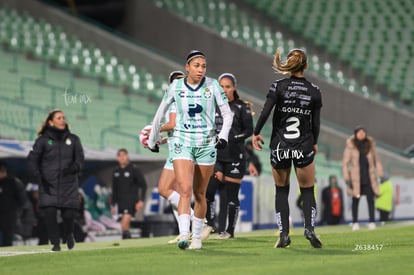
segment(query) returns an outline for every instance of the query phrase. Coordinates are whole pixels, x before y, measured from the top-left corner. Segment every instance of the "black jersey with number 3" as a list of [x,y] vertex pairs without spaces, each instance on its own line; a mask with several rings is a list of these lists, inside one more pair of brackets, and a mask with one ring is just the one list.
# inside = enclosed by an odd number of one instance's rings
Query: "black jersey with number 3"
[[277,136],[287,144],[294,145],[300,144],[312,138],[313,144],[317,144],[320,126],[320,110],[322,106],[322,101],[319,87],[313,84],[302,77],[291,76],[291,77],[275,81],[271,86],[267,95],[266,101],[262,110],[254,131],[255,136],[259,134],[274,107],[275,107],[273,118],[273,127],[271,141]]

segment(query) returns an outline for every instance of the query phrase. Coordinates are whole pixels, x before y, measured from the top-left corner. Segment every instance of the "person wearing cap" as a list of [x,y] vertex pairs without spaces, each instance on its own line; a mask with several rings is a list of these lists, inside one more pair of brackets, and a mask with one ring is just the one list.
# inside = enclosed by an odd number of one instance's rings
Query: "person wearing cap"
[[320,112],[322,105],[322,97],[319,87],[307,80],[304,76],[304,71],[308,68],[307,57],[304,49],[293,49],[288,52],[286,61],[281,61],[281,51],[278,47],[274,58],[273,67],[276,73],[289,74],[290,77],[277,80],[271,84],[267,97],[253,133],[252,142],[255,150],[262,150],[264,140],[260,132],[273,109],[273,123],[270,144],[271,153],[270,157],[273,176],[276,188],[275,204],[276,219],[280,234],[274,248],[284,248],[289,246],[291,242],[289,235],[289,204],[288,200],[292,162],[303,199],[304,233],[305,238],[310,241],[311,246],[315,248],[321,248],[322,244],[314,230],[315,221],[317,212],[314,191],[315,167],[314,157],[318,150],[318,139],[320,127]]
[[[29,171],[33,177],[33,182],[39,185],[39,207],[43,214],[49,239],[53,246],[52,251],[60,251],[60,237],[66,240],[67,247],[69,250],[73,249],[75,242],[73,234],[74,224],[74,220],[78,212],[80,205],[78,190],[79,186],[79,176],[83,166],[84,160],[84,154],[81,142],[78,136],[70,132],[63,111],[56,109],[49,113],[42,125],[38,133],[38,137],[35,141],[33,147],[28,156]],[[63,232],[60,232],[57,217],[58,210],[60,211],[63,221]]]
[[[226,239],[234,237],[234,232],[240,209],[240,202],[238,197],[241,183],[246,169],[247,159],[246,161],[247,154],[244,144],[246,139],[252,135],[253,129],[253,124],[252,113],[249,105],[240,98],[236,88],[236,79],[234,75],[230,73],[223,73],[217,78],[228,99],[230,107],[234,115],[232,126],[229,133],[228,144],[225,148],[217,151],[217,158],[214,175],[210,179],[207,189],[207,215],[206,213],[207,225],[203,231],[203,238],[207,238],[211,232],[216,231],[215,210],[215,193],[219,189],[220,197],[219,226],[217,231],[219,232],[218,239]],[[223,122],[223,118],[217,109],[216,120],[217,130],[219,131]]]
[[375,229],[375,197],[379,195],[379,187],[377,177],[384,177],[383,167],[377,152],[374,138],[367,135],[366,129],[362,126],[357,126],[354,130],[354,134],[346,140],[346,145],[343,154],[342,165],[343,173],[343,177],[347,185],[347,191],[348,195],[352,196],[352,230],[355,231],[360,229],[358,221],[358,208],[361,195],[366,195],[368,206],[369,220],[368,229]]
[[[207,66],[206,55],[196,49],[190,52],[187,57],[185,66],[187,77],[176,80],[170,84],[154,117],[147,147],[152,151],[158,151],[158,145],[161,141],[159,134],[162,119],[171,104],[176,103],[176,121],[173,134],[170,141],[169,152],[172,160],[180,197],[178,207],[180,240],[177,246],[182,249],[202,249],[202,243],[201,238],[206,211],[206,190],[210,176],[213,174],[216,157],[216,149],[223,149],[227,144],[229,132],[232,124],[233,116],[226,97],[217,80],[205,76]],[[223,126],[218,136],[215,130],[215,114],[216,106],[220,109],[223,119]],[[192,235],[191,246],[188,237],[190,232],[191,212],[190,204],[194,193],[194,215],[192,223]]]

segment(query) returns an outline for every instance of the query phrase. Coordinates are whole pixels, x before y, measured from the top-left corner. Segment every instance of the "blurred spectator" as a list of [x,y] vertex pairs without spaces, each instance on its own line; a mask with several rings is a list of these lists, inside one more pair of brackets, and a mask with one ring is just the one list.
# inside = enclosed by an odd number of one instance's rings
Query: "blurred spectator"
[[322,215],[321,224],[336,225],[340,223],[343,219],[344,208],[343,195],[343,190],[339,187],[337,177],[334,175],[329,175],[329,185],[322,190],[322,208],[323,210]]
[[346,146],[343,155],[343,160],[342,164],[343,168],[343,176],[347,186],[347,193],[352,196],[352,217],[353,221],[352,230],[355,231],[360,229],[358,221],[358,207],[361,194],[362,195],[366,195],[368,204],[369,220],[368,229],[375,229],[375,203],[374,198],[379,195],[377,176],[383,177],[383,168],[376,151],[375,141],[372,137],[367,135],[366,129],[362,126],[357,126],[354,130],[354,134],[346,140]]
[[134,164],[130,163],[127,150],[122,148],[118,150],[117,156],[118,166],[113,172],[112,191],[112,203],[113,207],[111,211],[114,216],[116,213],[116,207],[118,213],[121,217],[121,221],[122,239],[127,239],[131,238],[131,234],[129,230],[132,218],[135,216],[136,211],[139,211],[143,209],[147,186],[145,179],[141,171]]
[[29,201],[31,204],[33,214],[34,212],[35,222],[32,228],[32,237],[37,237],[38,239],[38,245],[43,245],[48,244],[48,238],[46,226],[43,215],[42,214],[39,207],[39,185],[35,183],[29,183],[26,188],[26,189],[28,196]]
[[393,188],[391,180],[389,179],[389,175],[385,174],[384,175],[384,176],[381,180],[381,184],[379,187],[379,197],[376,198],[375,205],[376,209],[379,211],[380,215],[380,220],[383,224],[387,221],[389,220],[389,216],[393,208]]
[[245,145],[247,156],[247,162],[248,164],[245,175],[255,176],[259,176],[261,173],[262,169],[262,165],[258,155],[254,152],[253,146],[251,140],[248,140]]
[[27,199],[26,196],[23,183],[17,178],[8,174],[8,171],[6,163],[0,161],[0,246],[12,246],[13,242],[14,234],[16,230],[16,226],[18,211],[20,209],[25,205]]

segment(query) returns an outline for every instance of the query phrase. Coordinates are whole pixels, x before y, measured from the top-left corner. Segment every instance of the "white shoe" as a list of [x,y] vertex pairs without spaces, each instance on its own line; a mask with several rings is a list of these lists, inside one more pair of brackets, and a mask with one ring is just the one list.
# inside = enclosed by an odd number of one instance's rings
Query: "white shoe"
[[356,231],[360,230],[360,228],[359,223],[353,223],[352,227],[352,231]]
[[226,232],[221,232],[217,237],[217,239],[221,240],[233,238],[233,237],[230,233]]
[[201,240],[207,240],[209,237],[210,233],[214,232],[214,228],[212,226],[206,225],[203,230],[203,231],[201,235]]
[[193,250],[198,250],[202,248],[202,240],[200,239],[193,238],[189,247],[188,248],[188,249]]
[[368,225],[368,230],[375,230],[376,228],[376,224],[374,222],[370,222]]

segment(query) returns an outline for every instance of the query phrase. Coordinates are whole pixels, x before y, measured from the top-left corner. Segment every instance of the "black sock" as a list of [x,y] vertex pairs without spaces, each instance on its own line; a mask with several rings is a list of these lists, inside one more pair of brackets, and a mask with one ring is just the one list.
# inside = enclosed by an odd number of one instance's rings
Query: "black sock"
[[288,199],[290,186],[288,185],[283,187],[277,186],[276,187],[275,204],[276,216],[276,220],[279,228],[280,234],[284,233],[288,234],[289,232],[289,217],[290,213]]
[[316,207],[316,203],[314,193],[314,186],[306,188],[300,188],[303,200],[303,212],[304,218],[305,228],[312,230],[314,229],[314,227],[316,219],[317,212]]
[[215,227],[215,216],[216,218],[215,209],[215,198],[216,190],[218,189],[219,185],[221,182],[217,180],[214,176],[212,176],[207,187],[206,195],[207,209],[206,216],[207,224],[210,226]]
[[220,233],[225,231],[227,222],[228,208],[227,210],[228,204],[227,191],[225,182],[220,182],[219,187],[219,192],[220,202],[219,206],[218,225],[218,230],[216,230]]
[[233,236],[234,234],[235,227],[237,223],[239,213],[240,209],[240,202],[238,196],[239,194],[240,184],[229,182],[225,182],[226,187],[227,191],[228,205],[227,204],[228,210],[228,223],[227,230],[225,230]]
[[122,234],[122,239],[131,239],[131,234],[129,230],[125,231],[123,231]]

